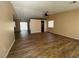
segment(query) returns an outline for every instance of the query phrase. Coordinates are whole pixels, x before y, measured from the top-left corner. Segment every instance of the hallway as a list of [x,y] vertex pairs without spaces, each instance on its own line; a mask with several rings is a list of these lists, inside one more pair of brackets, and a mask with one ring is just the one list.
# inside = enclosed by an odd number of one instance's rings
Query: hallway
[[42,58],[41,57],[43,58],[48,57],[46,58],[51,57],[49,58],[54,57],[79,57],[79,41],[77,40],[72,39],[68,38],[55,34],[44,32],[46,33],[41,33],[29,34],[25,31],[23,31],[19,33],[19,32],[14,33],[16,34],[15,38],[16,36],[16,40],[8,56],[9,59],[10,57],[13,58],[11,57],[15,58],[19,58],[26,57],[31,58],[35,57],[40,58],[38,57]]

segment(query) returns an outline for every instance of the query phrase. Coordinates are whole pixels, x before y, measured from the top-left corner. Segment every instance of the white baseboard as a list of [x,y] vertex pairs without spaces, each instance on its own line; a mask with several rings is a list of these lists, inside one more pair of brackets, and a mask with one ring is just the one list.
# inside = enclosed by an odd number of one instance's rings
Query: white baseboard
[[78,38],[76,38],[69,36],[57,33],[51,32],[49,33],[52,33],[57,34],[63,36],[73,39],[79,40]]
[[11,45],[8,50],[4,56],[5,59],[8,55],[15,41],[14,39]]

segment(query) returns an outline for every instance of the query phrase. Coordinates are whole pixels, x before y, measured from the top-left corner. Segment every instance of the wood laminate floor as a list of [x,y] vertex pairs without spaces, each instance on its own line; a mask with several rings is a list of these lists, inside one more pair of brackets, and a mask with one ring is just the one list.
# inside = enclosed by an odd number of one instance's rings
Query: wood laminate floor
[[68,38],[60,35],[44,32],[46,33],[39,33],[33,34],[29,34],[25,31],[21,31],[23,32],[18,33],[20,32],[15,33],[16,37],[16,40],[8,56],[8,58],[61,58],[65,57],[68,58],[75,57],[79,57],[79,41],[74,39]]

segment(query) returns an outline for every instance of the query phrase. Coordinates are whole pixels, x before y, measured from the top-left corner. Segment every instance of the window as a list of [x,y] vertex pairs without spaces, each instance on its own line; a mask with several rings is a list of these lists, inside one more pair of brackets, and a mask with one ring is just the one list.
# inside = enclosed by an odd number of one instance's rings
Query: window
[[48,23],[48,28],[54,28],[54,20],[49,20]]
[[23,30],[28,30],[27,23],[28,22],[20,22],[20,29]]

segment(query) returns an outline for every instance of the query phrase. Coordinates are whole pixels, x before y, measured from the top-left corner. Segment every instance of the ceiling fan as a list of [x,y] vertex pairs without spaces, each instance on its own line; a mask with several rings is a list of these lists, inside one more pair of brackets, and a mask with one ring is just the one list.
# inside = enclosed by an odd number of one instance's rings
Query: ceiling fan
[[78,2],[76,1],[71,1],[70,4],[76,4]]
[[77,1],[73,1],[72,3],[77,3]]
[[48,16],[48,11],[46,11],[44,15],[44,16]]

